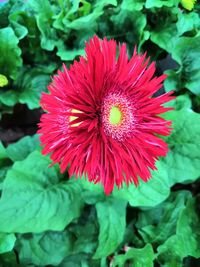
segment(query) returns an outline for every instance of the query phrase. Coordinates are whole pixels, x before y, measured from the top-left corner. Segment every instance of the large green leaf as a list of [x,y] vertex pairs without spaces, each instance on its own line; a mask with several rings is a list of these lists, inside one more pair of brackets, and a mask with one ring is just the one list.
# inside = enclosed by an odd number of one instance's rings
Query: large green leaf
[[95,259],[101,258],[107,256],[115,251],[116,249],[120,244],[122,242],[125,230],[125,224],[126,206],[127,202],[119,199],[109,198],[106,201],[97,203],[96,206],[97,211],[97,215],[100,227],[100,231],[99,235],[98,240],[99,243],[96,251],[93,257]]
[[18,247],[17,249],[19,253],[19,258],[21,263],[27,266],[30,264],[33,264],[39,266],[52,265],[56,265],[60,264],[62,260],[72,252],[72,247],[73,243],[72,236],[66,231],[61,232],[49,232],[38,234],[31,235],[27,236],[22,236],[19,238]]
[[196,258],[200,258],[200,245],[199,241],[200,235],[200,227],[199,229],[200,220],[197,212],[196,211],[197,208],[195,204],[195,199],[193,198],[188,201],[186,208],[182,212],[178,221],[177,226],[176,234],[172,236],[163,244],[158,247],[158,258],[162,266],[178,267],[182,267],[182,261],[184,257],[191,256]]
[[126,266],[143,267],[145,266],[152,267],[154,266],[153,262],[155,257],[154,254],[153,248],[152,248],[151,244],[145,244],[147,245],[143,248],[129,248],[127,251],[124,255],[120,255],[114,256],[114,258],[111,264],[111,267],[122,267]]
[[21,49],[17,46],[19,41],[11,27],[7,27],[5,28],[0,29],[0,73],[4,75],[13,79],[15,79],[17,75],[17,72],[22,65],[21,53]]
[[170,150],[167,156],[161,160],[166,164],[166,169],[168,173],[170,185],[177,183],[186,182],[191,182],[196,180],[200,175],[200,152],[199,154],[200,147],[200,114],[194,112],[188,108],[184,108],[178,111],[172,111],[165,115],[168,120],[172,120],[174,129],[169,137],[166,138],[166,142],[168,143]]
[[3,192],[0,201],[0,232],[17,232],[21,233],[30,232],[41,232],[47,230],[63,230],[72,220],[80,215],[82,205],[82,201],[80,197],[80,185],[76,183],[76,181],[71,180],[67,182],[60,182],[55,167],[48,168],[50,161],[47,157],[43,157],[37,150],[28,156],[24,161],[16,162],[8,172],[3,187]]

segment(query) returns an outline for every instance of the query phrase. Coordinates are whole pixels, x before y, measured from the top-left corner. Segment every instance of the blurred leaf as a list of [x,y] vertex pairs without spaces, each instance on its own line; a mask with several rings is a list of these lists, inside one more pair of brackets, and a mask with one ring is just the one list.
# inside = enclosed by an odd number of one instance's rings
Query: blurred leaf
[[15,89],[9,89],[4,91],[0,91],[0,100],[4,105],[11,106],[19,102],[23,104],[27,104],[29,108],[30,109],[34,109],[40,107],[39,102],[41,96],[41,92],[47,91],[47,86],[50,81],[50,76],[54,70],[55,70],[56,66],[55,64],[51,64],[48,66],[43,66],[45,65],[38,66],[34,68],[26,67],[28,68],[22,68],[18,74],[18,76],[14,84]]
[[179,1],[177,0],[167,0],[169,1],[163,0],[147,0],[146,3],[145,7],[148,8],[153,8],[155,7],[160,8],[164,6],[171,7],[177,4],[178,4]]
[[130,248],[124,255],[120,255],[114,256],[114,258],[111,264],[111,267],[122,267],[126,266],[143,267],[145,266],[152,267],[155,265],[153,264],[154,258],[154,253],[151,244],[145,244],[147,245],[143,248]]
[[15,235],[14,234],[10,234],[0,233],[0,254],[11,251],[13,249],[16,239]]
[[29,154],[35,150],[36,150],[39,145],[39,142],[38,135],[33,135],[35,136],[27,136],[21,139],[15,143],[14,144],[10,144],[6,149],[7,155],[13,162],[16,161],[20,161],[25,159]]
[[168,237],[175,234],[176,224],[180,213],[185,207],[187,200],[192,197],[190,191],[179,191],[171,194],[171,196],[166,201],[152,209],[147,211],[143,211],[139,213],[139,217],[137,223],[137,227],[141,236],[144,240],[145,243],[152,243],[159,244],[165,242]]
[[0,91],[0,103],[1,103],[9,107],[11,107],[15,105],[17,103],[18,99],[18,93],[12,90],[6,90],[4,91]]
[[39,266],[52,265],[56,266],[61,263],[62,260],[72,252],[72,239],[68,232],[65,231],[61,232],[49,232],[27,236],[21,236],[19,239],[18,249],[20,262],[26,266],[28,266],[30,263]]
[[90,213],[87,211],[91,209],[86,209],[84,214],[84,212],[83,212],[77,223],[72,225],[68,227],[69,232],[73,235],[74,239],[73,249],[73,253],[86,253],[90,255],[91,256],[94,252],[97,246],[98,228],[97,220],[96,216],[96,212],[93,206]]
[[145,29],[146,23],[147,23],[146,16],[142,13],[141,12],[136,10],[125,1],[123,1],[119,10],[119,13],[111,17],[111,21],[113,22],[114,34],[119,40],[124,42],[125,41],[129,44],[131,44],[130,49],[134,50],[133,49],[134,45],[135,43],[135,45],[139,43],[139,46],[141,46],[143,42],[149,38],[149,36],[144,29]]
[[188,13],[184,13],[181,11],[179,11],[178,16],[178,20],[176,24],[179,36],[185,33],[186,32],[194,30],[198,31],[196,29],[200,27],[200,18],[198,14],[194,12]]
[[32,232],[36,233],[48,230],[52,230],[59,231],[64,229],[66,225],[79,216],[81,211],[82,203],[80,196],[80,186],[73,181],[64,182],[60,182],[56,171],[54,167],[48,168],[50,161],[47,157],[43,157],[39,152],[35,151],[28,156],[24,161],[16,162],[7,174],[4,184],[2,196],[0,200],[0,232],[17,232],[21,233]]
[[94,267],[106,267],[106,265],[105,264],[101,265],[100,260],[91,260],[91,258],[86,254],[82,254],[84,253],[80,254],[71,255],[68,257],[66,257],[60,265],[57,266],[62,267]]
[[[171,22],[166,25],[159,25],[158,28],[157,28],[151,32],[150,38],[152,42],[156,44],[163,49],[169,53],[170,53],[173,51],[177,41],[178,37],[177,29],[174,23]],[[170,43],[169,41],[170,39]],[[167,14],[166,15],[167,17]]]
[[17,75],[17,72],[22,65],[22,60],[20,56],[21,54],[21,50],[18,46],[19,41],[11,27],[6,27],[8,28],[4,28],[0,29],[0,73],[4,75],[13,79],[15,79]]
[[120,244],[122,242],[125,230],[125,222],[126,208],[127,202],[119,199],[109,198],[107,200],[103,202],[99,202],[96,204],[97,214],[98,219],[100,227],[100,231],[98,239],[99,243],[96,251],[93,257],[95,259],[101,258],[109,255],[115,251],[116,249]]
[[[84,31],[94,31],[94,30],[97,26],[98,19],[103,13],[103,8],[109,5],[115,6],[117,5],[117,1],[115,0],[97,0],[99,1],[95,1],[95,4],[92,6],[94,7],[93,11],[88,14],[84,16],[84,15],[77,18],[75,18],[71,21],[69,18],[69,14],[66,14],[68,15],[64,17],[62,21],[66,28],[77,30],[79,31],[83,30]],[[88,26],[89,24],[89,28],[88,30]]]
[[134,10],[138,11],[142,10],[144,3],[145,5],[145,0],[123,0],[121,6],[120,10],[125,10],[129,11],[134,12]]
[[[5,253],[4,253],[0,255],[0,257],[1,267],[19,267],[19,265],[18,265],[16,256],[14,251],[9,252]],[[20,266],[20,267],[24,267],[25,266]]]
[[76,56],[79,56],[84,54],[84,49],[80,49],[68,50],[67,52],[66,48],[62,47],[64,48],[59,47],[58,50],[57,54],[62,60],[66,61],[70,61],[74,60]]
[[0,142],[0,160],[6,158],[7,156],[6,148],[4,147],[1,141]]
[[51,5],[49,1],[47,0],[29,0],[28,4],[31,6],[35,14],[36,19],[38,28],[39,28],[41,35],[41,47],[46,50],[51,51],[54,49],[57,44],[62,42],[62,40],[58,38],[55,29],[52,28],[53,18],[54,13]]
[[12,163],[8,158],[8,157],[6,149],[0,141],[0,194],[3,186],[3,182],[6,176],[6,174],[12,164]]
[[177,225],[176,234],[172,236],[163,244],[158,247],[158,258],[160,263],[162,263],[162,266],[178,267],[182,267],[182,260],[187,256],[192,256],[196,258],[200,258],[200,246],[199,242],[200,234],[200,230],[199,226],[200,222],[198,215],[196,212],[195,199],[190,199],[187,204],[186,208],[182,212],[179,218]]
[[164,72],[166,73],[164,74],[167,74],[167,78],[164,82],[164,86],[167,93],[168,92],[173,90],[175,91],[179,88],[181,88],[180,77],[180,73],[177,72],[173,70],[168,70]]
[[196,36],[198,37],[183,37],[179,39],[176,43],[175,49],[172,52],[172,56],[181,66],[180,70],[181,72],[181,78],[182,88],[185,87],[191,91],[193,93],[197,95],[200,95],[200,86],[199,88],[200,80],[200,70],[199,66],[200,64],[200,45],[199,47],[200,40],[200,36]]
[[17,81],[17,86],[23,89],[19,96],[19,102],[23,104],[27,104],[30,109],[32,109],[40,107],[39,102],[41,94],[41,92],[47,91],[47,86],[50,81],[50,75],[55,69],[56,65],[50,65],[45,68],[44,66],[39,66],[36,68],[29,69],[29,68],[22,72]]

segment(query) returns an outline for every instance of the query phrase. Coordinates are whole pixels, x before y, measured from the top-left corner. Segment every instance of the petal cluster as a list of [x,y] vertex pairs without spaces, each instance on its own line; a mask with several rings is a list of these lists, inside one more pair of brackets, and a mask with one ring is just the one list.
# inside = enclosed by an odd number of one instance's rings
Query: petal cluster
[[63,71],[58,71],[48,88],[49,94],[43,93],[41,99],[41,106],[47,113],[42,115],[40,125],[41,142],[44,147],[43,154],[51,153],[52,163],[59,163],[62,173],[68,168],[69,174],[78,177],[86,176],[91,182],[102,184],[106,194],[110,194],[115,184],[120,188],[125,181],[126,184],[133,183],[137,186],[139,177],[146,182],[151,176],[150,170],[156,169],[155,164],[158,157],[167,155],[167,144],[158,136],[163,135],[169,135],[171,122],[163,119],[158,115],[171,109],[163,107],[164,103],[172,99],[171,93],[166,93],[157,97],[152,97],[161,87],[166,75],[155,77],[155,63],[148,64],[150,59],[146,59],[146,55],[138,55],[135,49],[130,61],[128,57],[125,44],[117,45],[114,40],[100,39],[95,35],[86,45],[85,54],[68,69],[63,64]]

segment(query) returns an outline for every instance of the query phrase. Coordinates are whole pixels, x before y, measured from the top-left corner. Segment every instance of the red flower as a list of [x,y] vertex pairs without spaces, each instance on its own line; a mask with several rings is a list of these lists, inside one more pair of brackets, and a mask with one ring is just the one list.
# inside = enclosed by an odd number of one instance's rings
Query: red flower
[[[41,104],[47,114],[42,115],[39,132],[42,145],[44,145],[43,154],[51,153],[52,163],[59,163],[63,173],[68,166],[70,176],[74,174],[78,177],[83,175],[95,183],[102,183],[106,194],[110,194],[115,184],[120,188],[124,181],[127,185],[133,182],[137,186],[139,177],[146,182],[151,176],[150,169],[156,169],[155,162],[159,156],[165,156],[168,150],[167,145],[158,135],[169,135],[171,122],[159,117],[159,114],[167,111],[172,108],[164,108],[162,104],[172,99],[171,92],[157,97],[152,97],[161,87],[166,75],[159,77],[153,77],[155,70],[155,63],[148,65],[149,59],[145,59],[146,55],[138,55],[135,50],[132,58],[128,60],[125,43],[117,47],[115,40],[102,40],[95,36],[86,45],[86,57],[81,57],[79,62],[75,61],[69,70],[63,64],[64,72],[58,71],[58,75],[54,76],[52,83],[48,87],[50,94],[42,93]],[[119,56],[116,60],[116,54],[119,47]]]

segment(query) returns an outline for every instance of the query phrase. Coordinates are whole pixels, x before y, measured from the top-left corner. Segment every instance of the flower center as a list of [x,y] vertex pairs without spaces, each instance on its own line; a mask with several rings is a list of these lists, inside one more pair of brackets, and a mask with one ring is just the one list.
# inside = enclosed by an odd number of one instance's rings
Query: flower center
[[109,118],[109,122],[113,125],[115,125],[119,124],[122,120],[122,113],[119,106],[115,106],[111,107]]
[[123,141],[125,138],[129,138],[131,136],[133,128],[135,127],[134,109],[132,105],[126,97],[126,96],[113,93],[114,94],[110,94],[105,97],[102,106],[101,117],[104,130],[105,134],[119,141]]

